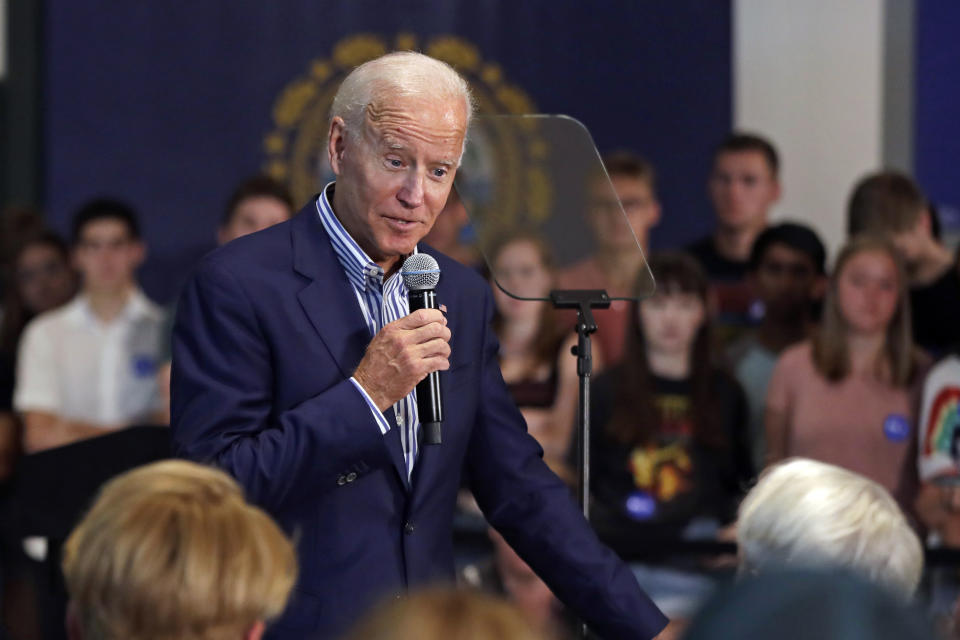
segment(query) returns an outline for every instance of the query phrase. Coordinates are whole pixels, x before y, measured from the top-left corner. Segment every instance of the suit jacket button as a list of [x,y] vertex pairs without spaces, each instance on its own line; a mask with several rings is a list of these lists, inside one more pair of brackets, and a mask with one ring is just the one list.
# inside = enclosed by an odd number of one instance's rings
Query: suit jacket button
[[345,475],[341,474],[337,479],[337,485],[339,486],[343,486],[347,481],[347,479]]
[[351,472],[346,475],[346,482],[349,483],[353,482],[357,477],[357,473],[353,472]]
[[404,532],[407,534],[411,534],[415,531],[415,527],[413,523],[409,521],[405,523],[404,528]]

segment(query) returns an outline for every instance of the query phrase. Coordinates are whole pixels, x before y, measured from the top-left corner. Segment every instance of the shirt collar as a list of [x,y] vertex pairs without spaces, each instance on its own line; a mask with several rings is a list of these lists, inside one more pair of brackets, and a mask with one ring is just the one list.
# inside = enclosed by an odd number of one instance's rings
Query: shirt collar
[[[330,182],[325,186],[317,200],[317,208],[320,219],[331,241],[332,247],[337,258],[351,283],[357,289],[364,290],[373,282],[382,287],[384,270],[374,262],[347,232],[333,211],[329,198],[333,193],[335,182]],[[418,253],[418,248],[414,247],[413,253]]]
[[[155,304],[151,302],[139,288],[134,288],[124,307],[113,322],[126,322],[136,320],[143,317],[147,317],[156,319],[160,317],[161,313]],[[94,323],[99,324],[99,320],[95,316],[90,306],[88,297],[81,292],[65,307],[66,315],[75,323]]]

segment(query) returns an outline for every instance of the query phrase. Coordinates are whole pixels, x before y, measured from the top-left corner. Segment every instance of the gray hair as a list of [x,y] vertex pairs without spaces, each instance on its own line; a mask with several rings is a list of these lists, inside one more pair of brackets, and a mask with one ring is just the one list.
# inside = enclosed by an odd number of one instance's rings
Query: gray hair
[[740,506],[737,533],[740,555],[741,571],[751,573],[784,566],[848,568],[889,589],[906,600],[912,597],[920,580],[923,564],[921,544],[896,502],[884,488],[872,480],[839,467],[811,460],[798,458],[785,461],[767,470]]
[[381,100],[402,96],[425,97],[463,101],[466,109],[466,123],[468,127],[473,114],[473,101],[468,84],[449,64],[417,52],[405,51],[387,54],[358,66],[342,81],[331,107],[330,118],[339,117],[343,119],[347,129],[358,129],[362,126],[368,105]]

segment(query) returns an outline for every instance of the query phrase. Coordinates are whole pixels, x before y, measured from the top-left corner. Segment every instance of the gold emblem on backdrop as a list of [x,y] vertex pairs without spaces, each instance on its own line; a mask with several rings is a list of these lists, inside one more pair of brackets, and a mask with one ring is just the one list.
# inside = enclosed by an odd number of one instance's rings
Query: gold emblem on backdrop
[[[264,138],[264,171],[289,185],[296,202],[304,203],[333,177],[325,151],[330,107],[341,81],[355,66],[394,50],[417,50],[450,64],[469,81],[479,114],[531,114],[537,112],[534,103],[523,90],[507,82],[500,65],[483,60],[477,47],[465,39],[454,36],[438,36],[421,43],[415,34],[401,33],[390,42],[378,34],[357,34],[343,39],[335,44],[329,57],[313,60],[304,74],[294,79],[283,88],[274,103],[272,129]],[[547,141],[540,136],[535,122],[525,120],[521,126],[506,126],[473,132],[463,165],[475,168],[458,176],[458,183],[469,193],[497,193],[489,199],[497,205],[484,212],[484,235],[501,232],[512,227],[535,227],[549,216],[553,191],[547,173],[541,166],[549,151]],[[468,202],[468,209],[485,206],[483,202]]]

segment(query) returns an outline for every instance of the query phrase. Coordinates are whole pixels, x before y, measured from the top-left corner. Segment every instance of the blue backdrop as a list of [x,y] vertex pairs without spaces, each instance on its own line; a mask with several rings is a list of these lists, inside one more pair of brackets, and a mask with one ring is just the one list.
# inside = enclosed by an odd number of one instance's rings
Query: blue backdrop
[[916,178],[937,206],[946,231],[955,237],[960,235],[960,135],[960,42],[957,37],[960,32],[960,3],[941,0],[918,0],[916,42],[915,164]]
[[500,71],[499,81],[517,89],[540,112],[569,114],[586,123],[602,152],[626,147],[651,158],[658,170],[665,217],[653,237],[654,246],[681,245],[712,226],[704,185],[712,149],[731,125],[731,22],[729,1],[616,2],[399,0],[388,3],[370,0],[242,2],[238,1],[154,2],[48,0],[46,12],[45,141],[45,206],[54,225],[65,230],[74,209],[92,195],[111,194],[130,200],[141,212],[151,257],[142,275],[148,292],[163,301],[173,296],[195,257],[211,246],[224,201],[236,181],[271,164],[270,139],[277,126],[279,97],[288,96],[296,81],[335,59],[337,46],[358,33],[386,43],[404,42],[420,48],[439,36],[454,36],[474,47],[492,83],[491,67]]

